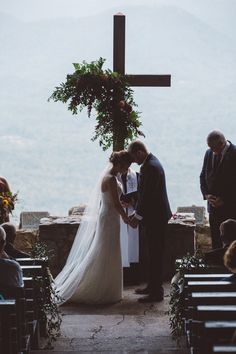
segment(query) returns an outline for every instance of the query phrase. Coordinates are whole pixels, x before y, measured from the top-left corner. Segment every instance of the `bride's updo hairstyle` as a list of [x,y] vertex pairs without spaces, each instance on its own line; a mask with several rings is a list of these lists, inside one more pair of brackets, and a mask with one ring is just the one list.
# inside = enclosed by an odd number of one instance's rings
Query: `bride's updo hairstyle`
[[114,152],[112,153],[109,159],[110,162],[115,166],[119,164],[124,165],[130,165],[132,162],[130,155],[126,150],[120,150],[122,151]]

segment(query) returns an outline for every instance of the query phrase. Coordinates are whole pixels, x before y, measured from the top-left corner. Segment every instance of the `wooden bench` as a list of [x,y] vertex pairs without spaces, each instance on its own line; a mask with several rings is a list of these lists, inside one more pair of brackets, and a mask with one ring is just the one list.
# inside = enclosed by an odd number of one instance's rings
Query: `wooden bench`
[[226,354],[232,353],[236,353],[236,345],[214,345],[212,348],[212,349],[211,353]]
[[236,320],[218,321],[204,321],[190,320],[189,323],[188,341],[190,345],[196,344],[203,343],[207,342],[208,344],[219,343],[223,341],[230,341],[236,329]]
[[34,349],[38,349],[39,345],[39,340],[40,336],[39,331],[39,312],[37,300],[37,296],[35,288],[35,279],[32,277],[23,277],[24,284],[24,288],[26,300],[26,314],[28,325],[29,330],[31,337],[31,347]]
[[48,260],[45,258],[38,259],[32,258],[16,258],[16,261],[21,265],[37,265],[48,266]]
[[4,296],[5,299],[14,299],[16,302],[17,315],[18,331],[18,340],[20,347],[21,351],[27,351],[30,346],[34,349],[38,349],[39,345],[39,330],[38,311],[38,307],[37,300],[34,287],[34,279],[31,277],[23,277],[24,284],[24,288],[14,288],[0,289],[0,293]]
[[222,280],[213,280],[209,281],[188,281],[186,286],[184,288],[184,292],[187,294],[193,292],[219,292],[236,291],[236,283],[230,281]]
[[16,301],[14,300],[0,300],[0,353],[5,354],[18,354],[19,352],[20,345],[18,341],[17,330],[17,314]]
[[212,281],[227,280],[227,278],[229,278],[233,275],[230,273],[212,273],[208,274],[202,273],[187,273],[189,274],[184,274],[184,282],[186,285],[188,281]]
[[205,321],[210,320],[236,320],[236,305],[198,305],[195,307],[190,307],[187,309],[188,313],[188,318],[197,320],[201,320]]
[[[183,279],[183,292],[185,313],[183,318],[185,325],[185,331],[187,338],[187,342],[192,354],[211,354],[217,352],[222,353],[227,352],[236,352],[235,346],[230,346],[231,339],[236,329],[236,283],[232,282],[230,278],[232,274],[223,268],[209,266],[200,268],[190,267],[185,273]],[[230,351],[232,347],[234,351]]]
[[43,269],[41,265],[21,265],[21,268],[24,276],[42,276],[43,274]]
[[230,291],[226,292],[195,292],[189,293],[188,297],[185,298],[185,305],[186,307],[200,305],[236,305],[236,291]]

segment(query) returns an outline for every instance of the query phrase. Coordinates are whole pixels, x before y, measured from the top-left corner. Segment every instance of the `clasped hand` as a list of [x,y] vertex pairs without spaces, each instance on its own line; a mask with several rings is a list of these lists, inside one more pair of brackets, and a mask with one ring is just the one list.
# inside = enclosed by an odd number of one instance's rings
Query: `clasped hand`
[[208,194],[207,196],[206,194],[206,198],[213,207],[217,208],[223,205],[223,202],[221,198],[213,195],[212,194]]
[[135,217],[135,214],[133,214],[129,216],[129,225],[133,228],[137,228],[139,224],[139,220]]

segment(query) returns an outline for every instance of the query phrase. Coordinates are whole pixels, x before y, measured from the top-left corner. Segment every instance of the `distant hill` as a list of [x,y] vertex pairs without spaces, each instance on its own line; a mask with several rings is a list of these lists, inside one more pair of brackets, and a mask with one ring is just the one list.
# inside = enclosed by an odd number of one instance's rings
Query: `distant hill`
[[[72,116],[63,105],[47,101],[55,86],[64,80],[67,74],[73,71],[72,63],[76,62],[96,60],[101,56],[108,59],[106,65],[112,69],[112,35],[113,15],[119,9],[112,9],[98,15],[75,19],[59,19],[30,22],[22,22],[4,14],[0,14],[0,40],[1,44],[0,65],[0,76],[1,84],[0,105],[1,129],[0,133],[1,165],[1,174],[8,177],[14,190],[19,189],[22,200],[18,208],[18,212],[22,209],[45,209],[51,211],[65,213],[69,207],[86,201],[99,169],[102,169],[109,152],[104,155],[96,143],[90,141],[93,131],[93,120],[86,117],[86,112],[77,118]],[[170,197],[174,210],[178,205],[202,203],[198,183],[198,177],[205,148],[205,138],[208,131],[216,127],[223,130],[231,140],[236,142],[236,102],[235,98],[236,86],[236,50],[234,45],[235,39],[235,23],[230,36],[226,22],[227,17],[217,26],[211,15],[210,0],[203,17],[203,5],[191,13],[183,9],[185,1],[172,1],[172,5],[124,7],[127,16],[126,31],[126,72],[131,73],[170,73],[172,77],[172,88],[135,88],[135,97],[142,115],[143,129],[146,135],[146,142],[150,149],[160,157],[166,169]],[[216,1],[221,21],[224,16],[220,11],[223,2]],[[229,1],[231,8],[235,10],[235,2]],[[94,155],[96,155],[96,168],[94,168]],[[231,10],[227,8],[230,19]],[[191,0],[191,4],[197,3]]]

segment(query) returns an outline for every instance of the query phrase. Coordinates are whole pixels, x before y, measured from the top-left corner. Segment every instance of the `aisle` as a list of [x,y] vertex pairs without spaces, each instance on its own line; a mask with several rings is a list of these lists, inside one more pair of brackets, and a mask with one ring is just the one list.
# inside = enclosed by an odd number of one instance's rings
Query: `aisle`
[[54,350],[46,351],[33,351],[33,353],[47,354],[54,353],[60,354],[73,353],[154,353],[167,354],[172,353],[184,354],[188,352],[183,349],[177,348],[176,343],[171,339],[168,321],[169,284],[165,284],[165,299],[162,303],[148,304],[141,304],[137,302],[138,296],[134,294],[134,287],[129,287],[125,288],[123,302],[112,306],[106,306],[94,307],[82,305],[78,306],[71,305],[61,306],[63,316],[62,331],[62,337],[56,342]]

